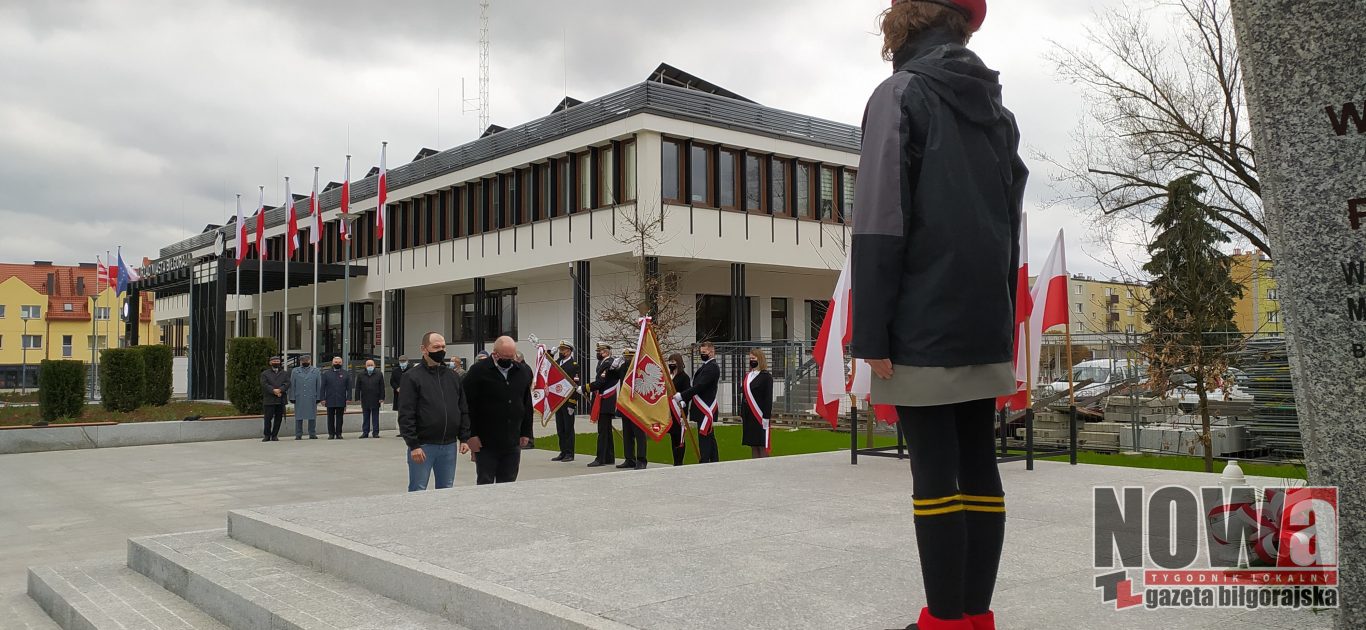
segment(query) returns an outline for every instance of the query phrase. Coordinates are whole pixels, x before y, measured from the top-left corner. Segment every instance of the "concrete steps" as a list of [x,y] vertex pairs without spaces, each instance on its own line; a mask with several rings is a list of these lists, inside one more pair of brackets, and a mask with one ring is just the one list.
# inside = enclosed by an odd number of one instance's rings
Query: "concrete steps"
[[193,630],[198,629],[217,630],[225,627],[184,600],[121,564],[86,563],[30,569],[28,574],[29,592],[32,599],[64,630]]
[[379,595],[358,585],[231,539],[223,529],[129,540],[128,566],[233,628],[269,628],[279,630],[347,629],[351,630],[410,629],[467,630],[462,626]]
[[35,600],[21,592],[8,595],[0,596],[0,619],[4,620],[7,628],[13,628],[17,630],[62,630],[45,611],[39,607]]

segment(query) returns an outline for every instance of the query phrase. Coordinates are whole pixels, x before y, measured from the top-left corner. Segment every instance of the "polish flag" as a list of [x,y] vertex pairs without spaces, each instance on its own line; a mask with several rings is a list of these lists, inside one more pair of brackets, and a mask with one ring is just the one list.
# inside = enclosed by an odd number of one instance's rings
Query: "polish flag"
[[295,205],[291,191],[289,178],[285,177],[285,199],[287,218],[286,253],[286,258],[292,258],[295,251],[299,249],[299,239],[298,235],[299,229]]
[[97,288],[100,281],[107,287],[113,286],[116,282],[114,273],[111,273],[111,268],[97,257]]
[[1029,278],[1027,226],[1027,215],[1022,213],[1020,235],[1020,265],[1018,269],[1016,295],[1014,337],[1015,345],[1013,362],[1017,391],[1014,395],[997,398],[997,410],[1009,405],[1013,411],[1025,410],[1029,403],[1029,393],[1032,368],[1037,366],[1038,354],[1031,348],[1034,337],[1026,333],[1033,309],[1033,301],[1030,293]]
[[1030,351],[1032,357],[1039,357],[1044,331],[1059,325],[1070,326],[1070,316],[1068,292],[1068,274],[1065,257],[1064,233],[1060,228],[1053,248],[1041,269],[1031,295],[1033,306],[1030,322]]
[[[852,340],[852,298],[850,280],[850,266],[847,259],[828,307],[813,353],[819,371],[816,413],[828,421],[832,427],[837,426],[840,400],[849,393],[867,398],[871,385],[871,368],[865,361],[854,359],[853,364],[853,378],[845,380],[845,348]],[[879,405],[874,408],[878,418],[886,422],[895,422],[897,416],[894,406]]]
[[266,245],[264,238],[265,225],[264,186],[260,186],[260,198],[256,215],[255,247],[258,254],[258,259],[264,260],[267,256]]
[[376,235],[379,240],[383,243],[385,226],[385,213],[387,198],[387,169],[386,164],[387,142],[382,144],[381,158],[379,168],[377,190]]
[[237,202],[236,227],[236,264],[239,268],[246,257],[249,244],[247,237],[247,228],[242,211],[240,195],[237,195]]
[[341,188],[340,199],[340,204],[341,220],[339,224],[341,239],[346,240],[350,239],[348,218],[350,202],[350,182],[349,169],[351,157],[349,154],[346,158],[344,174],[344,180]]
[[315,174],[312,191],[309,201],[309,210],[313,219],[313,223],[310,236],[310,242],[317,251],[321,241],[321,234],[323,230],[323,224],[319,200],[319,167],[315,167]]

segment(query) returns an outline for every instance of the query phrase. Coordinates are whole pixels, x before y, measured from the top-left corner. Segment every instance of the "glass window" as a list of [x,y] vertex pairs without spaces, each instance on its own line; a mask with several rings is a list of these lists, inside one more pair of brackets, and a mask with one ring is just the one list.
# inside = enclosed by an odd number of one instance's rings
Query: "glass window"
[[1076,312],[1080,314],[1084,312],[1082,303],[1076,303],[1075,306]]
[[[1267,291],[1267,300],[1278,300],[1278,289],[1272,288]],[[3,317],[3,310],[4,309],[0,308],[0,317]]]
[[839,220],[844,223],[853,216],[854,210],[857,173],[847,168],[843,173],[843,187],[841,201],[842,213]]
[[697,341],[729,342],[733,337],[732,301],[731,296],[725,295],[699,295],[697,303],[696,317],[697,327]]
[[632,201],[636,199],[636,179],[637,175],[636,170],[636,146],[634,141],[622,144],[622,167],[623,179],[621,195],[623,201]]
[[682,201],[680,175],[680,162],[679,158],[680,148],[679,144],[666,138],[663,142],[662,163],[662,191],[664,200]]
[[709,155],[711,150],[707,146],[694,145],[691,150],[690,159],[690,200],[693,204],[706,205],[710,203],[710,190],[708,186],[710,172]]
[[734,152],[722,149],[719,153],[719,183],[720,206],[724,208],[736,208],[736,183],[737,177],[736,166],[736,156]]
[[42,346],[42,335],[22,335],[22,347],[26,349],[40,349]]
[[41,306],[31,305],[21,306],[21,319],[37,319],[41,318]]
[[5,309],[5,305],[0,305],[0,319],[6,318],[5,317],[6,312]]
[[543,164],[537,166],[539,177],[538,187],[536,193],[538,197],[539,211],[537,217],[538,219],[551,217],[551,207],[552,191],[550,177],[551,175],[550,164]]
[[583,210],[595,208],[593,200],[592,189],[593,183],[592,156],[591,152],[585,152],[578,157],[578,202],[577,209]]
[[806,309],[808,328],[808,340],[817,340],[829,307],[829,302],[821,300],[806,300]]
[[819,219],[823,221],[834,221],[836,217],[834,212],[835,202],[835,170],[830,167],[821,167],[820,176]]
[[506,195],[504,202],[502,227],[510,227],[519,223],[519,214],[517,205],[520,195],[520,181],[515,171],[511,174],[500,176],[504,183]]
[[487,181],[487,195],[489,199],[488,216],[486,223],[489,231],[500,229],[504,227],[503,218],[503,201],[502,197],[503,189],[502,180],[501,176],[495,176]]
[[784,341],[790,339],[789,320],[788,306],[789,302],[787,298],[772,298],[771,303],[771,327],[770,338],[774,341]]
[[[516,338],[516,288],[485,291],[483,334],[485,342],[492,342],[502,335],[507,335]],[[475,313],[475,302],[473,292],[453,296],[452,326],[454,335],[450,343],[474,343]]]
[[62,356],[65,358],[69,358],[73,356],[73,335],[62,335]]
[[1267,313],[1266,317],[1267,323],[1279,323],[1279,311],[1272,311]]
[[786,202],[787,196],[787,165],[785,161],[774,157],[770,163],[771,201],[770,214],[785,214],[787,206]]
[[612,146],[608,146],[598,149],[598,156],[600,204],[604,206],[613,205],[617,202],[616,192],[614,183],[615,177],[614,152]]
[[303,349],[302,334],[303,314],[290,314],[288,324],[289,341],[288,346],[289,349]]
[[796,194],[793,216],[803,218],[811,218],[811,194],[810,187],[811,169],[810,165],[803,163],[798,163],[795,176]]
[[558,204],[557,208],[558,216],[563,216],[573,212],[573,203],[572,186],[573,180],[571,174],[571,158],[567,157],[558,160],[559,168],[559,175],[557,183],[558,189]]
[[472,185],[472,193],[475,204],[474,211],[471,216],[474,229],[471,233],[481,233],[487,231],[487,200],[485,191],[487,186],[485,180],[480,180]]
[[73,304],[69,303],[64,303],[63,308],[64,312],[73,312],[74,309]]
[[762,163],[758,156],[746,155],[745,160],[745,189],[744,210],[752,212],[762,211],[763,188]]
[[1082,293],[1082,286],[1080,285],[1074,285],[1074,294],[1077,295],[1081,295]]
[[521,193],[521,197],[518,209],[517,221],[518,225],[523,225],[530,222],[536,218],[534,212],[534,192],[532,178],[532,171],[529,169],[523,169],[519,175],[519,189]]

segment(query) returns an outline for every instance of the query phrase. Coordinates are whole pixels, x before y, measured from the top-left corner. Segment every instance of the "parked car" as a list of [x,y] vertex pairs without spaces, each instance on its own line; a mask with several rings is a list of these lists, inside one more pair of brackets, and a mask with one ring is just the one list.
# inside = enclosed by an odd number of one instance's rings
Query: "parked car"
[[[1212,401],[1251,401],[1254,397],[1242,388],[1251,380],[1244,372],[1230,367],[1217,382],[1207,384],[1207,398]],[[1168,379],[1169,389],[1164,397],[1176,400],[1180,409],[1188,413],[1194,412],[1199,406],[1199,394],[1195,386],[1195,378],[1184,368],[1175,371]]]
[[[1077,397],[1085,397],[1098,395],[1126,380],[1133,379],[1145,379],[1147,375],[1147,366],[1143,362],[1126,359],[1097,359],[1078,363],[1073,368],[1072,379],[1074,383],[1080,383],[1088,380],[1092,383],[1076,390]],[[1051,389],[1056,393],[1066,392],[1070,384],[1065,380],[1060,380],[1051,384]]]

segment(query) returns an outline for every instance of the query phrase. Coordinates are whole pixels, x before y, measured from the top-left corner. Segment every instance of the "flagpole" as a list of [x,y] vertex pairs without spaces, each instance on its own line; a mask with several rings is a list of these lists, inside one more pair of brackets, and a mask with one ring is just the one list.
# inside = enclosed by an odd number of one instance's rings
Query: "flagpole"
[[[317,217],[321,210],[320,201],[318,197],[318,183],[320,167],[315,167],[315,174],[312,201],[310,210],[313,214],[313,229],[311,235],[313,241],[314,251],[313,303],[310,338],[311,354],[313,358],[314,364],[318,364],[319,357],[317,340],[318,336],[318,293],[320,248],[321,238],[320,230],[321,224]],[[349,356],[345,359],[349,365]]]
[[[257,247],[258,259],[258,293],[256,297],[256,301],[258,306],[258,314],[257,337],[264,337],[264,285],[263,278],[265,262],[265,254],[264,247]],[[258,208],[258,213],[263,215],[264,211],[263,202]],[[264,234],[258,234],[256,237],[259,242],[263,242]],[[264,189],[263,185],[258,187],[263,200]]]
[[[289,226],[294,216],[286,216],[287,227],[285,238],[284,277],[283,296],[282,329],[281,345],[286,364],[289,356],[289,325],[290,321],[289,312],[289,287],[290,283],[289,268],[290,258],[292,258],[294,246],[294,236],[289,233]],[[285,176],[285,198],[284,206],[288,215],[292,215],[292,198],[289,185],[289,178]]]
[[[111,348],[109,337],[111,335],[112,303],[115,296],[111,295],[108,301],[109,303],[110,317],[106,319],[106,348]],[[112,265],[113,261],[110,255],[110,250],[106,250],[106,274],[113,269],[108,265]],[[106,291],[115,286],[111,278],[106,276]]]
[[[349,289],[351,281],[351,262],[354,252],[352,246],[354,239],[349,211],[350,203],[349,168],[351,155],[347,153],[344,174],[344,180],[339,205],[341,209],[339,224],[341,235],[345,242],[343,247],[344,257],[343,309],[341,314],[342,330],[342,350],[345,362],[349,364],[351,360],[349,319],[350,305]],[[384,364],[381,349],[380,373],[384,375]]]
[[[380,273],[382,282],[381,291],[380,330],[380,346],[381,374],[385,368],[385,358],[387,354],[387,330],[389,323],[387,319],[387,265],[388,261],[387,234],[387,221],[381,213],[385,212],[386,199],[377,196],[377,220],[383,221],[386,228],[384,236],[381,238],[382,254],[380,261]],[[386,178],[386,172],[385,155],[387,151],[387,140],[382,145],[380,172],[380,178]],[[387,183],[383,183],[381,189],[387,198]]]
[[99,258],[97,254],[97,275],[95,287],[96,291],[91,301],[91,316],[92,324],[91,347],[91,373],[93,376],[90,385],[90,400],[94,400],[98,377],[98,364],[96,360],[98,343],[97,316],[100,277],[99,268]]
[[1065,329],[1066,359],[1067,362],[1066,371],[1068,379],[1069,405],[1075,407],[1076,403],[1075,387],[1073,369],[1073,354],[1071,334],[1072,327],[1071,314],[1071,309],[1067,308],[1068,317]]
[[[237,267],[234,274],[236,278],[234,317],[233,323],[234,327],[231,337],[236,337],[240,335],[241,331],[241,310],[240,305],[241,299],[241,274],[240,265],[244,257],[242,251],[238,251],[234,253],[237,257]],[[241,209],[240,194],[236,194],[237,206],[237,224],[235,225],[236,233],[241,236],[243,230]],[[245,244],[244,239],[239,237],[237,239],[237,248],[240,250]]]
[[[119,267],[119,277],[121,277],[123,273],[122,267],[121,250],[121,245],[117,246]],[[118,288],[116,285],[116,303],[122,304],[122,298],[118,298]],[[122,338],[121,340],[120,338],[118,347],[120,348],[124,347]],[[122,307],[120,310],[119,318],[122,323]],[[111,312],[111,321],[113,318]]]

